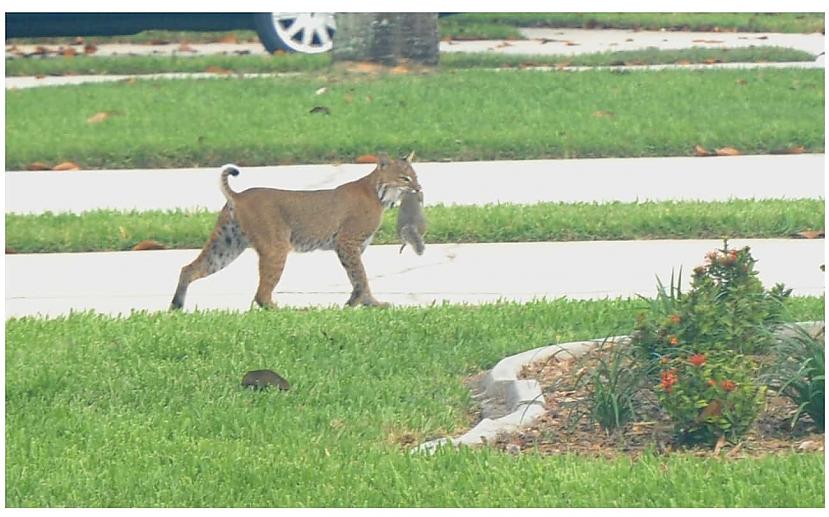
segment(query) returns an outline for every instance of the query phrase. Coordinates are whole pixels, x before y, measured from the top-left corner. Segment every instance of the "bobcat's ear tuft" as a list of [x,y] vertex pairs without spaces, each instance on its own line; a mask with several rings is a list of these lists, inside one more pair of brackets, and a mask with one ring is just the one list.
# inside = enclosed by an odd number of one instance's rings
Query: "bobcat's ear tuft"
[[411,163],[414,159],[415,155],[415,151],[413,150],[412,150],[409,155],[405,158],[406,162]]
[[381,152],[377,153],[377,161],[379,168],[383,168],[388,166],[389,165],[391,160],[388,154],[384,152]]

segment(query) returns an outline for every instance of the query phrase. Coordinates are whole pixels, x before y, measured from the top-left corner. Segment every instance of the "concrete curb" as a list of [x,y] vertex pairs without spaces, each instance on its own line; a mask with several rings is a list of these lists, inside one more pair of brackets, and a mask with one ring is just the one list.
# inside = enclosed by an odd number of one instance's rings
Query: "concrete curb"
[[[524,366],[540,361],[562,353],[574,358],[582,355],[603,343],[629,343],[630,336],[615,336],[607,338],[573,342],[536,348],[502,359],[487,373],[481,383],[481,392],[479,398],[494,400],[506,406],[509,414],[498,418],[490,418],[486,416],[469,431],[455,438],[440,438],[426,442],[413,449],[412,453],[419,452],[434,453],[439,447],[450,444],[455,446],[466,445],[470,446],[481,445],[494,440],[499,433],[509,432],[532,425],[546,412],[546,405],[540,385],[536,380],[517,379]],[[814,335],[825,325],[824,321],[796,322],[795,324],[784,326],[775,333],[780,337],[792,337],[795,333],[793,327],[797,326]]]

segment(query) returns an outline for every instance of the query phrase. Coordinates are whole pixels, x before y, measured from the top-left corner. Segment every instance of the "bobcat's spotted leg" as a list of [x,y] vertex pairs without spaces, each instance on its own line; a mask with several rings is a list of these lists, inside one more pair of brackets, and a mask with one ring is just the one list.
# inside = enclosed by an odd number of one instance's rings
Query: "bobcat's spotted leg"
[[342,239],[338,239],[336,246],[336,251],[341,263],[346,271],[353,288],[352,293],[345,306],[354,306],[360,303],[366,306],[389,307],[391,304],[381,302],[375,299],[372,295],[369,287],[365,270],[361,258],[361,252],[367,239],[362,239],[358,241],[354,241]]
[[182,268],[177,288],[170,306],[171,310],[181,309],[184,304],[186,293],[190,283],[214,273],[224,268],[239,256],[248,246],[248,241],[242,233],[240,225],[226,206],[222,212],[211,236],[199,256],[191,263]]

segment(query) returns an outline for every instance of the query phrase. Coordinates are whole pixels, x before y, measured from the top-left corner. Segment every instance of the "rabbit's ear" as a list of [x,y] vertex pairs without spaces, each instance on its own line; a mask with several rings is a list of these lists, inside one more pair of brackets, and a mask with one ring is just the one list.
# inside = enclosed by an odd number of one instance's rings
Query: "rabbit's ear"
[[390,164],[391,160],[388,154],[384,152],[379,152],[377,155],[377,161],[379,168],[384,168],[388,166]]

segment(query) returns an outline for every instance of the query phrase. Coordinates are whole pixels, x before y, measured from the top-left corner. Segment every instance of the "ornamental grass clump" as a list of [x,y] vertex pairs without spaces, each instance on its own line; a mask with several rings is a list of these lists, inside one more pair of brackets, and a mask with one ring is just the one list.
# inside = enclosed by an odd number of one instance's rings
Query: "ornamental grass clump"
[[768,379],[770,387],[791,400],[798,406],[791,422],[791,428],[795,426],[803,414],[808,415],[821,432],[825,427],[825,327],[815,334],[798,327],[793,327],[794,334],[781,339],[774,351],[775,360]]
[[647,375],[626,347],[606,343],[601,347],[607,351],[606,357],[600,353],[596,358],[597,363],[594,368],[583,368],[575,383],[575,387],[586,386],[588,395],[586,414],[604,430],[609,433],[622,428],[637,416],[637,396],[645,386]]
[[677,440],[682,443],[714,442],[722,436],[734,441],[745,432],[761,410],[764,401],[765,387],[757,378],[758,366],[751,355],[769,352],[774,343],[773,332],[780,324],[784,301],[792,292],[779,284],[767,291],[763,287],[754,268],[756,261],[751,255],[749,248],[729,249],[726,241],[723,248],[707,253],[705,264],[694,269],[690,290],[686,293],[681,292],[679,279],[671,278],[669,290],[659,283],[657,298],[651,302],[651,310],[637,316],[632,345],[638,360],[650,366],[644,370],[653,372],[651,380],[660,403],[674,422]]

